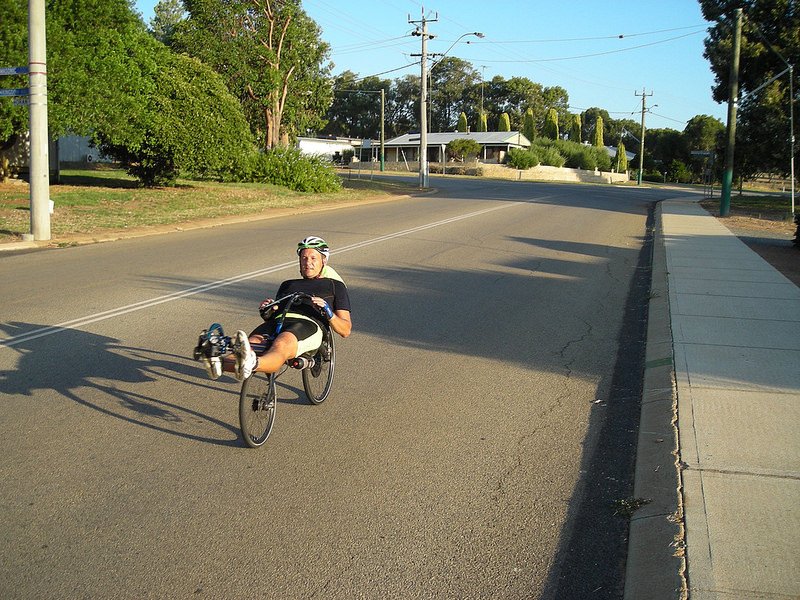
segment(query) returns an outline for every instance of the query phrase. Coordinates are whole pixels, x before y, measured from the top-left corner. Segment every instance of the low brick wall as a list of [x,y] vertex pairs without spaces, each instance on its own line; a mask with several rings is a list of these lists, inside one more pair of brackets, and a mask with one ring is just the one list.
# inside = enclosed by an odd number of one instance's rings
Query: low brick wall
[[[521,181],[600,183],[605,184],[625,183],[629,181],[628,173],[616,173],[544,166],[539,166],[526,170],[517,170],[501,164],[480,163],[446,163],[446,174],[489,177]],[[417,162],[393,162],[385,161],[385,171],[418,174],[419,166]],[[380,172],[380,163],[368,162],[349,164],[349,171],[365,171]],[[428,171],[432,174],[442,174],[442,164],[431,162]]]
[[503,165],[487,164],[483,166],[483,176],[516,180],[521,181],[542,181],[567,182],[600,183],[604,184],[623,183],[630,181],[627,173],[616,173],[546,166],[541,165],[525,170],[512,169]]

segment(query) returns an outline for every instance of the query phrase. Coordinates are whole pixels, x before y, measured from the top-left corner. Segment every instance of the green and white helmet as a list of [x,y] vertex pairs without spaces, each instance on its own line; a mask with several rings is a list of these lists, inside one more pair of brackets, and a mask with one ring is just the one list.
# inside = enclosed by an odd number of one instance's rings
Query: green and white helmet
[[315,236],[308,236],[299,242],[297,248],[297,253],[299,256],[303,249],[313,249],[319,251],[327,261],[330,255],[330,250],[328,244],[322,238]]

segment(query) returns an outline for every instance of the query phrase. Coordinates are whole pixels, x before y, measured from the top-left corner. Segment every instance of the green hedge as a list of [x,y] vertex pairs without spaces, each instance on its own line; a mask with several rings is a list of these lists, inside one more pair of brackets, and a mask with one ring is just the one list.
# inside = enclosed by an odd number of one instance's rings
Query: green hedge
[[518,148],[511,148],[506,156],[505,163],[515,169],[526,170],[538,165],[540,162],[539,158],[536,152],[530,150],[526,150]]
[[275,148],[264,153],[254,153],[240,176],[241,180],[253,182],[267,183],[283,186],[295,191],[304,192],[332,192],[340,190],[342,186],[341,181],[330,162],[321,157],[304,155],[297,148]]
[[589,146],[574,142],[563,140],[551,140],[544,138],[537,138],[528,150],[516,149],[511,149],[507,155],[505,163],[514,168],[521,169],[528,169],[540,164],[548,166],[573,168],[587,170],[598,170],[607,172],[611,171],[611,158],[605,148]]

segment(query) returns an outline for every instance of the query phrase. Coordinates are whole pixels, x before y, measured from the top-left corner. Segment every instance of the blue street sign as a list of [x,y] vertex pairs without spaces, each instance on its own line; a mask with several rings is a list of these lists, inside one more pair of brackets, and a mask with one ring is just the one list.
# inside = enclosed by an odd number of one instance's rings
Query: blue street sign
[[28,73],[28,67],[21,66],[19,67],[0,67],[0,76],[5,75],[23,75]]
[[29,88],[10,88],[6,89],[0,89],[0,97],[25,96],[29,96]]

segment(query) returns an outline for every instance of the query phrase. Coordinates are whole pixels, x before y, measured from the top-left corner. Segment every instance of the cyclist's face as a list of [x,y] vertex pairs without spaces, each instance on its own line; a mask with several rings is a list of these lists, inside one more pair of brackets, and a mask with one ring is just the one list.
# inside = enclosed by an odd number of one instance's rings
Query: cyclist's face
[[300,265],[300,271],[303,278],[310,279],[319,277],[324,266],[323,257],[319,252],[313,249],[307,248],[301,251],[299,259]]

